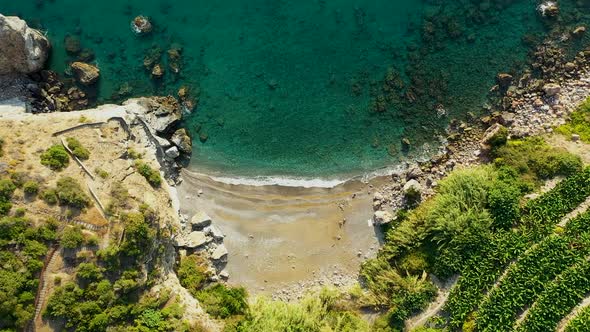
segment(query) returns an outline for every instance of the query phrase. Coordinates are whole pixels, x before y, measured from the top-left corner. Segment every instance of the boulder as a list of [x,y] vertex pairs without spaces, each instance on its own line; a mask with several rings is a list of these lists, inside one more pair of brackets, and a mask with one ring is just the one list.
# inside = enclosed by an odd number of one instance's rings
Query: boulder
[[554,96],[560,93],[561,91],[561,86],[557,84],[553,83],[548,83],[543,86],[543,90],[547,96]]
[[577,26],[572,32],[573,35],[577,37],[579,37],[585,34],[586,30],[586,27],[584,26]]
[[211,255],[211,258],[214,260],[219,260],[227,256],[228,254],[228,252],[225,246],[226,245],[220,244],[214,250]]
[[480,143],[480,147],[486,148],[492,145],[494,145],[498,142],[494,142],[498,139],[502,139],[498,136],[504,133],[502,132],[506,132],[506,128],[500,124],[499,123],[495,123],[495,124],[491,126],[486,130]]
[[204,231],[211,235],[215,240],[222,240],[225,236],[221,230],[214,225],[211,224],[211,225],[207,227]]
[[182,117],[181,109],[177,100],[171,96],[167,96],[163,97],[154,97],[141,99],[142,108],[138,109],[135,113],[140,119],[144,121],[149,128],[152,129],[159,135],[167,133],[169,129],[179,122]]
[[423,172],[420,167],[416,166],[410,169],[406,175],[406,180],[415,179],[416,179],[422,176],[423,174]]
[[166,156],[167,156],[172,159],[174,159],[180,156],[180,153],[177,147],[175,146],[173,146],[171,147],[165,151]]
[[11,16],[7,17],[0,14],[0,54],[0,75],[15,73],[22,74],[28,74],[36,72],[42,69],[49,55],[50,44],[46,37],[40,32],[27,26],[26,22],[17,17]]
[[201,211],[198,211],[191,219],[190,224],[193,230],[199,230],[204,228],[210,225],[212,221],[210,217],[205,213]]
[[192,153],[192,143],[191,139],[188,135],[186,129],[182,128],[175,131],[171,139],[172,142],[179,148],[181,152],[188,154]]
[[497,75],[497,81],[499,86],[504,89],[508,88],[512,82],[513,78],[513,76],[509,74],[505,73],[501,73]]
[[413,179],[412,179],[408,181],[407,181],[403,188],[404,194],[407,195],[413,195],[420,194],[422,191],[422,186],[417,180]]
[[96,66],[82,62],[73,62],[71,66],[74,76],[78,82],[84,85],[91,85],[97,82],[100,76],[100,70]]
[[373,220],[376,225],[382,225],[387,224],[394,220],[394,216],[389,212],[380,210],[374,213]]
[[185,247],[190,248],[196,248],[204,245],[210,242],[211,242],[211,238],[207,237],[206,233],[201,231],[192,231],[188,236],[184,245]]

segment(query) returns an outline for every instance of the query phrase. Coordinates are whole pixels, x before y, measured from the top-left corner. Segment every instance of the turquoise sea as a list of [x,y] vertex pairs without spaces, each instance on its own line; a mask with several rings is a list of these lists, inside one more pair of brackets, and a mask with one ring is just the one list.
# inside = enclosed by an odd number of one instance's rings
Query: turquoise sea
[[[65,53],[64,40],[67,35],[79,38],[82,48],[91,50],[102,73],[97,99],[99,103],[118,102],[133,96],[176,93],[181,86],[188,86],[198,105],[186,118],[185,125],[193,135],[194,149],[190,167],[196,170],[240,176],[276,176],[331,177],[364,173],[436,151],[445,128],[452,118],[464,119],[481,113],[497,73],[506,72],[516,74],[526,66],[528,53],[556,23],[575,26],[588,21],[588,1],[560,0],[561,16],[555,20],[543,19],[537,10],[538,1],[528,0],[297,0],[101,0],[0,0],[0,13],[24,17],[33,26],[46,31],[54,46],[50,67],[64,76],[69,62],[76,58]],[[158,54],[166,72],[162,80],[155,82],[144,66],[144,57]],[[137,37],[131,30],[130,22],[138,15],[148,16],[154,28],[150,35]],[[174,75],[168,66],[170,49],[180,50],[180,72]]]

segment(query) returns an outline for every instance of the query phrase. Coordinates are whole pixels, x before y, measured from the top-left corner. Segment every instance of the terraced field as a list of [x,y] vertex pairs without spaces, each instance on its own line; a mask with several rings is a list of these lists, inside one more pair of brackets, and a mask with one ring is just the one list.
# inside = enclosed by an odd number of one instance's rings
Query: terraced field
[[527,203],[523,208],[520,223],[513,229],[497,233],[485,252],[473,258],[466,264],[456,285],[451,291],[443,310],[443,316],[448,317],[448,325],[453,329],[467,331],[516,331],[520,332],[537,331],[590,331],[590,308],[582,305],[587,303],[590,295],[590,210],[582,211],[575,217],[567,221],[564,228],[559,225],[567,214],[575,209],[590,196],[590,167],[560,182],[554,189]]

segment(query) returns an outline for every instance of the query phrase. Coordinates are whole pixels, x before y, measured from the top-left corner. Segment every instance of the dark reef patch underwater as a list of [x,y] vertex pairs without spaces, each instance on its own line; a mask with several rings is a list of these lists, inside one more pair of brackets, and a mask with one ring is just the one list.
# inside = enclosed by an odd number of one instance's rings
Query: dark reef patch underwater
[[[133,96],[176,94],[181,86],[189,87],[196,106],[185,122],[194,140],[193,168],[238,176],[271,176],[331,177],[363,173],[436,151],[450,119],[464,119],[482,112],[498,72],[516,73],[525,68],[528,54],[543,38],[553,23],[537,11],[538,2],[529,0],[329,0],[237,0],[215,1],[173,0],[86,1],[74,0],[0,0],[0,13],[24,17],[32,26],[46,31],[54,46],[50,68],[67,77],[69,62],[81,57],[96,64],[101,71],[97,103],[118,102]],[[588,21],[588,1],[561,0],[559,20],[580,24]],[[153,25],[151,33],[139,37],[131,31],[131,22],[138,14],[148,17]],[[161,63],[163,78],[155,79],[160,73],[153,67]],[[66,39],[71,53],[66,52]]]

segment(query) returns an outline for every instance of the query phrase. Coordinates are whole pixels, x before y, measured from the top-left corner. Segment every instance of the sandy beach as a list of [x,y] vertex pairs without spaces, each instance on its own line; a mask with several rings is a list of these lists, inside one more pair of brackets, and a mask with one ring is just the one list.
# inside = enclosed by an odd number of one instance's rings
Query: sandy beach
[[369,222],[373,214],[372,203],[373,188],[377,188],[384,178],[376,178],[370,183],[351,181],[333,188],[313,188],[239,185],[217,182],[204,175],[183,171],[183,182],[178,188],[182,212],[189,217],[199,210],[205,211],[226,236],[224,242],[229,252],[227,270],[230,275],[230,283],[247,287],[251,294],[262,293],[282,298],[298,297],[303,288],[326,285],[345,286],[355,281],[361,261],[375,255],[379,247],[378,236],[375,229]]

